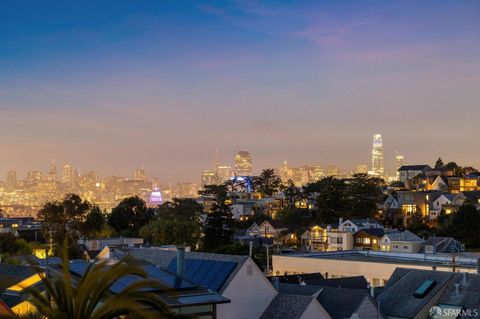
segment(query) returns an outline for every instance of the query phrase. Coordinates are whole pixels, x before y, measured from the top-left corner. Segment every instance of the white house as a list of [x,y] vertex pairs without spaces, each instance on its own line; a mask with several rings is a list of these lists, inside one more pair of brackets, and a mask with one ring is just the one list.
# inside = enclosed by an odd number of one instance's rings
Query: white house
[[279,237],[281,233],[288,230],[288,228],[284,226],[281,222],[274,220],[266,220],[259,225],[255,223],[246,231],[246,236],[257,237],[261,237],[274,238]]
[[383,228],[383,226],[376,221],[377,220],[367,218],[365,219],[348,219],[344,221],[341,217],[339,220],[339,225],[338,230],[340,231],[351,232],[356,232],[362,229]]
[[446,180],[443,176],[439,175],[440,176],[437,176],[433,183],[431,185],[431,190],[441,190],[445,191],[448,190],[448,184]]
[[425,173],[427,171],[432,169],[429,165],[405,165],[401,167],[400,167],[398,171],[399,173],[399,178],[401,182],[404,182],[408,180],[412,179],[417,176]]
[[[205,278],[214,278],[213,282],[223,282],[218,285],[205,287],[215,291],[222,296],[232,301],[226,304],[217,305],[217,319],[231,319],[260,318],[277,294],[277,291],[251,258],[247,256],[241,256],[217,254],[190,252],[185,252],[185,278],[195,284],[202,286]],[[128,254],[136,259],[145,260],[153,264],[171,271],[176,270],[176,252],[166,251],[151,247],[153,248],[133,248],[128,250]],[[198,271],[198,267],[201,267],[202,276],[195,275]]]
[[422,249],[422,245],[424,240],[411,232],[407,230],[402,232],[388,233],[383,236],[380,240],[380,251],[386,251],[402,253],[418,253]]
[[447,194],[443,194],[433,201],[431,210],[430,211],[430,217],[429,215],[430,220],[433,220],[438,218],[444,205],[451,205],[452,203],[455,199],[457,195],[448,193]]

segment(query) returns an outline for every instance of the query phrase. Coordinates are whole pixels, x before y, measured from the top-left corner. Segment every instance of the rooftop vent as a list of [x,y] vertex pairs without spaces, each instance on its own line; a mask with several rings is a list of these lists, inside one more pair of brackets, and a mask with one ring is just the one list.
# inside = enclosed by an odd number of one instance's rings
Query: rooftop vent
[[423,298],[433,289],[436,284],[436,282],[432,280],[426,280],[420,285],[414,293],[414,297],[419,298]]

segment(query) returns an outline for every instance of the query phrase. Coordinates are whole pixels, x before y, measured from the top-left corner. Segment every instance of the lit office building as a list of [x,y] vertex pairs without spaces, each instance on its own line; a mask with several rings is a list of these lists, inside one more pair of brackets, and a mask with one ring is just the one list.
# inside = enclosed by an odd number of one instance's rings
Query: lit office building
[[218,182],[218,177],[215,171],[213,170],[204,170],[202,173],[201,180],[201,184],[202,186],[209,185],[217,184]]
[[395,167],[397,180],[399,180],[399,174],[400,174],[398,170],[403,166],[405,165],[404,160],[404,156],[399,154],[397,154],[395,160]]
[[385,172],[384,169],[384,162],[383,145],[382,138],[381,134],[375,134],[373,138],[372,159],[372,171],[371,169],[372,174],[376,176],[383,177]]
[[329,177],[337,177],[339,175],[339,171],[337,167],[330,165],[332,166],[327,166],[326,175]]
[[17,184],[17,172],[12,170],[7,172],[7,178],[6,180],[7,186],[12,187],[16,186]]
[[137,169],[134,172],[134,180],[142,181],[146,181],[147,179],[146,173],[144,167]]
[[233,175],[231,166],[216,166],[217,171],[218,181],[221,183],[228,181]]
[[238,176],[248,176],[252,175],[253,167],[252,162],[252,158],[251,154],[247,151],[239,151],[235,156],[235,174]]
[[367,174],[368,172],[368,166],[363,164],[359,165],[357,165],[355,170],[355,174]]

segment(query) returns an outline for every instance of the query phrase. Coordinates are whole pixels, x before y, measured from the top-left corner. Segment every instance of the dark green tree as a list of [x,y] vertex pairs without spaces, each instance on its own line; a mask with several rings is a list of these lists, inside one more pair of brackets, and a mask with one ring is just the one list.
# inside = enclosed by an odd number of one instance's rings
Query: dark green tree
[[134,196],[123,199],[115,208],[113,208],[111,213],[108,217],[108,224],[118,233],[127,236],[138,236],[139,230],[149,222],[154,217],[154,210],[147,207],[145,201],[137,196]]
[[140,236],[146,241],[151,244],[160,245],[187,245],[195,249],[197,248],[201,235],[202,230],[201,225],[198,221],[193,221],[170,218],[164,218],[151,221],[140,230]]
[[301,200],[301,196],[302,196],[300,189],[296,187],[291,179],[290,178],[286,184],[282,186],[282,189],[284,193],[286,202],[288,207],[293,209],[295,207],[295,203],[299,200]]
[[84,238],[98,238],[105,237],[111,234],[110,226],[108,225],[106,216],[97,205],[93,205],[91,209],[87,215],[80,229],[81,233]]
[[170,201],[158,206],[156,210],[156,214],[159,219],[176,219],[186,221],[198,221],[203,213],[203,206],[199,204],[193,199],[174,198],[170,203]]
[[176,244],[174,245],[185,244],[190,246],[194,249],[198,247],[202,231],[202,227],[200,219],[203,210],[202,206],[192,199],[175,199],[171,202],[167,202],[161,205],[157,209],[155,219],[151,221],[140,230],[140,236],[150,243],[162,245]]
[[56,201],[46,203],[38,213],[38,218],[42,223],[42,227],[46,240],[51,240],[55,243],[57,248],[56,250],[58,253],[58,249],[66,240],[70,249],[70,253],[73,254],[77,246],[77,241],[81,235],[82,225],[91,210],[92,206],[88,201],[83,201],[77,194],[67,194],[61,202]]
[[0,234],[0,254],[11,254],[15,253],[17,249],[16,244],[16,237],[11,233],[10,232],[6,233]]
[[455,176],[460,176],[462,173],[462,169],[461,167],[457,165],[458,164],[454,162],[450,162],[446,164],[445,167],[446,170],[452,171]]
[[316,183],[317,190],[315,199],[316,205],[315,218],[317,223],[328,223],[339,217],[349,217],[349,213],[348,202],[346,193],[347,189],[346,183],[342,180],[331,177],[327,177]]
[[442,159],[439,157],[435,163],[434,169],[439,170],[443,170],[445,167],[445,165]]
[[212,206],[211,211],[207,212],[207,216],[204,224],[203,231],[204,235],[202,239],[203,249],[207,251],[213,251],[225,245],[231,244],[233,240],[234,228],[234,220],[231,211],[231,207],[229,203],[228,191],[226,185],[206,185],[203,190],[198,193],[204,196],[212,196],[216,199]]
[[279,188],[281,184],[281,178],[275,174],[273,169],[264,169],[259,176],[253,177],[253,184],[255,191],[256,191],[268,196],[271,196],[279,191]]
[[452,217],[452,221],[449,230],[450,234],[457,239],[461,241],[469,248],[480,248],[480,212],[475,205],[467,203],[460,207],[458,211],[454,213]]
[[366,174],[355,174],[350,182],[347,186],[347,195],[352,217],[365,218],[374,217],[376,212],[376,203],[379,201],[382,194],[379,188],[378,189],[379,180]]
[[410,231],[418,235],[419,236],[427,236],[429,233],[429,229],[426,223],[426,219],[424,218],[420,209],[417,209],[410,217],[409,222],[407,228]]

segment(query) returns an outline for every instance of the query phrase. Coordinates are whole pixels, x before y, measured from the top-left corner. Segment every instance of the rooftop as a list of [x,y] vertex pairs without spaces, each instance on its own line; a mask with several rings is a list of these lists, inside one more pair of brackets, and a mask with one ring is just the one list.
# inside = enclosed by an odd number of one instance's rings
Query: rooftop
[[[450,254],[426,254],[420,253],[416,254],[412,253],[397,253],[378,251],[339,251],[337,252],[296,253],[285,255],[285,257],[300,258],[325,259],[359,261],[377,263],[384,263],[406,265],[404,266],[411,265],[440,266],[450,266],[451,264],[452,258]],[[477,261],[479,257],[468,253],[464,253],[457,256],[456,263],[458,269],[477,269]]]

